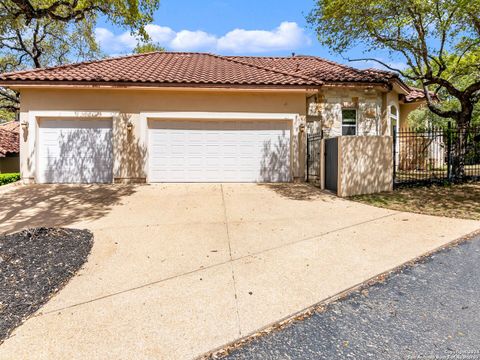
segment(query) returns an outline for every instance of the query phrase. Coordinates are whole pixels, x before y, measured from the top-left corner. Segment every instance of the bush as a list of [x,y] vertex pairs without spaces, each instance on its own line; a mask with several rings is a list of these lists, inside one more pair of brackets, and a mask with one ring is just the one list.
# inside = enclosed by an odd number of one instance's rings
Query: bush
[[0,174],[0,186],[5,185],[9,183],[15,182],[19,180],[20,180],[20,173],[2,173],[4,174]]

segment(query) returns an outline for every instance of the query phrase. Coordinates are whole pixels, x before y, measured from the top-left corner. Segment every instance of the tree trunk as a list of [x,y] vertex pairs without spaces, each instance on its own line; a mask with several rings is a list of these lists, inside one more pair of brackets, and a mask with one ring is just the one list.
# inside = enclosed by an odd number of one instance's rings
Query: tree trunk
[[453,180],[458,181],[463,181],[466,175],[465,170],[465,163],[468,146],[469,132],[470,124],[472,113],[468,113],[466,114],[462,114],[457,120],[457,128],[453,130],[451,135],[449,135],[453,137],[452,145],[453,143],[452,154],[452,172]]

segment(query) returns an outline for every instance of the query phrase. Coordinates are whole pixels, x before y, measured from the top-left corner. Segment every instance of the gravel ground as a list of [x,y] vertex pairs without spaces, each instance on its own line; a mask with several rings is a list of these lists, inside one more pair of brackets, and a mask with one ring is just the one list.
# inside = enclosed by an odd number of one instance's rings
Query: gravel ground
[[480,237],[440,252],[411,267],[394,274],[385,281],[353,294],[328,306],[324,312],[317,313],[303,321],[294,322],[281,330],[256,339],[241,348],[235,350],[225,359],[446,359],[480,359]]
[[14,328],[18,326],[27,318],[49,300],[51,296],[64,286],[68,281],[81,267],[85,262],[93,244],[93,235],[87,230],[44,228],[36,228],[0,237],[0,343],[7,338]]

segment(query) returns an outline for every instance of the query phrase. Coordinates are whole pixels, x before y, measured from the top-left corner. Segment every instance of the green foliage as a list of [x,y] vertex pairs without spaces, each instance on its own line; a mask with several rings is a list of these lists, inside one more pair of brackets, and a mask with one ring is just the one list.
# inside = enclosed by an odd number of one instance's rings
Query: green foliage
[[57,22],[74,23],[86,20],[94,24],[99,14],[104,15],[112,23],[130,29],[146,38],[148,38],[144,29],[145,25],[152,21],[154,12],[159,6],[161,0],[53,0],[6,0],[0,2],[0,22],[4,22],[11,23],[18,20],[25,21],[28,25],[33,20],[49,19]]
[[146,43],[140,43],[134,48],[133,52],[137,54],[140,54],[152,52],[156,52],[161,51],[161,52],[165,51],[165,48],[156,43],[153,43],[150,42]]
[[20,180],[20,173],[0,173],[0,186],[15,182],[19,180]]
[[[425,91],[429,109],[439,117],[454,119],[460,125],[469,125],[475,105],[480,100],[480,11],[480,0],[402,0],[398,1],[382,0],[317,0],[315,7],[308,16],[308,20],[315,28],[320,42],[336,52],[342,53],[360,44],[366,46],[366,51],[387,50],[395,61],[404,60],[409,70],[396,69],[374,58],[361,59],[378,61],[387,67],[398,72]],[[437,93],[437,100],[431,96],[431,92]]]
[[[60,65],[70,62],[74,62],[99,58],[101,54],[95,39],[94,31],[99,15],[103,15],[112,23],[129,29],[143,41],[149,41],[144,26],[152,20],[153,13],[159,5],[159,0],[8,0],[0,2],[0,72],[8,72],[22,70],[29,68],[39,68]],[[17,92],[0,87],[0,111],[12,113],[7,117],[12,118],[19,107],[19,97]]]

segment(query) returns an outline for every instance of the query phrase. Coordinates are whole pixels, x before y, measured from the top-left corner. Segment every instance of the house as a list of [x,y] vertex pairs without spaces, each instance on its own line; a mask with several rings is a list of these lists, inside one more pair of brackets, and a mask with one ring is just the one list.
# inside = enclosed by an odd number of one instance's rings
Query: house
[[301,180],[305,177],[306,133],[321,133],[326,137],[346,135],[391,135],[392,126],[398,126],[418,104],[421,96],[402,82],[396,74],[372,69],[360,70],[313,56],[267,57],[223,56],[204,53],[183,53],[155,52],[0,75],[0,85],[17,90],[21,95],[21,174],[25,182],[49,183],[170,182],[280,182]]
[[19,172],[20,163],[19,162],[19,151],[20,146],[19,137],[19,121],[10,121],[12,122],[0,123],[0,173],[8,173]]

